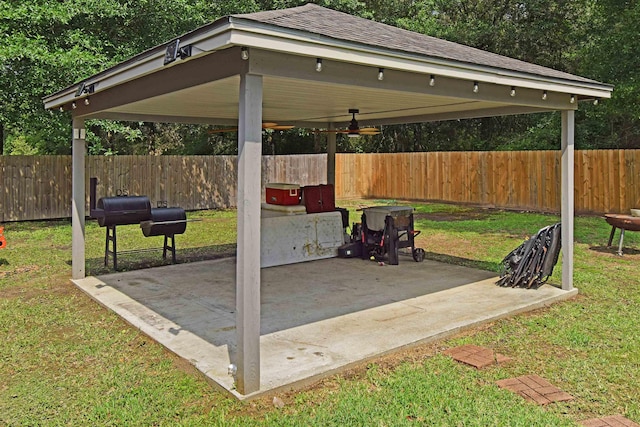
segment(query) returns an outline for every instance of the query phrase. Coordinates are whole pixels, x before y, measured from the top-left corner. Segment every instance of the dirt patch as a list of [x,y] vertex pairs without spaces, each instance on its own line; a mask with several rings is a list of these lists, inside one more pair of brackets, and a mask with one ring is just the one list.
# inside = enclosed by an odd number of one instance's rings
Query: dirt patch
[[[71,283],[67,275],[52,275],[45,279],[37,279],[47,283],[42,286],[33,286],[20,284],[14,285],[10,284],[2,289],[2,298],[9,299],[19,298],[25,301],[35,298],[39,298],[48,295],[54,295],[57,297],[69,297],[73,295],[82,295],[83,293]],[[37,271],[42,269],[37,267],[24,271]],[[0,275],[0,278],[13,276],[10,274],[6,276]],[[88,297],[86,301],[91,301]]]
[[[620,256],[617,253],[618,249],[618,245],[619,244],[615,243],[610,247],[602,245],[598,246],[593,246],[589,247],[589,250],[607,255],[618,257]],[[636,256],[640,255],[640,250],[632,247],[623,247],[622,251],[624,255],[631,256]]]
[[31,271],[35,271],[40,269],[41,268],[37,265],[33,265],[29,266],[24,266],[18,267],[12,270],[0,271],[0,279],[8,277],[15,275],[26,273]]

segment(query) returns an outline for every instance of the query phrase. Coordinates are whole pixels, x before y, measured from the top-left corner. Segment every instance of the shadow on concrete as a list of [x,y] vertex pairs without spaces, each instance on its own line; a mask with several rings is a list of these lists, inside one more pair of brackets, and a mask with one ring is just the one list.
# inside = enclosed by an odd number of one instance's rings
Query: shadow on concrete
[[[262,269],[261,303],[261,334],[264,335],[418,297],[493,277],[495,273],[478,271],[459,266],[430,261],[416,263],[408,256],[402,256],[398,266],[385,265],[381,266],[376,262],[358,259],[331,259]],[[98,279],[157,314],[217,346],[230,345],[235,342],[235,258],[203,263],[183,264],[103,275]]]
[[[156,247],[136,250],[126,250],[118,252],[118,268],[116,272],[113,268],[113,262],[110,257],[108,266],[104,266],[104,256],[88,258],[86,262],[87,275],[99,275],[145,269],[158,267],[162,266],[173,265],[169,253],[166,259],[162,259],[162,247]],[[235,243],[197,247],[181,248],[179,239],[176,244],[176,264],[180,264],[231,257],[235,256],[236,248]],[[65,262],[70,265],[72,264],[70,259]]]

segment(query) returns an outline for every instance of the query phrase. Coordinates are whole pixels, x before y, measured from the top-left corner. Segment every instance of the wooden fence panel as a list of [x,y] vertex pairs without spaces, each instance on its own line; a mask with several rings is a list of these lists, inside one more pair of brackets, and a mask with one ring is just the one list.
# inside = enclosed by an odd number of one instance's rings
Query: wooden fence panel
[[66,195],[71,193],[71,156],[2,156],[0,184],[2,189],[0,204],[0,221],[14,221],[26,219],[44,219],[70,216],[71,210],[70,198]]
[[[492,206],[513,209],[525,209],[554,212],[559,212],[561,205],[561,153],[557,151],[515,151],[511,152],[444,152],[377,154],[338,154],[336,161],[336,183],[337,197],[352,198],[401,198]],[[628,212],[630,208],[640,207],[640,150],[577,150],[575,156],[575,187],[574,192],[576,213],[602,214],[608,212]]]
[[[341,198],[373,198],[427,200],[507,208],[559,212],[561,200],[560,184],[561,168],[560,151],[518,151],[514,152],[437,152],[381,154],[336,154],[336,197]],[[89,177],[98,177],[97,197],[116,195],[120,192],[148,195],[154,206],[161,201],[190,210],[231,207],[236,205],[237,156],[87,156],[86,164],[87,209],[89,202]],[[0,156],[0,222],[69,217],[71,202],[71,156]],[[575,208],[577,213],[627,212],[631,208],[640,207],[640,150],[592,150],[575,152]],[[293,182],[303,186],[326,182],[326,154],[314,155],[264,156],[262,160],[263,184],[270,182]]]

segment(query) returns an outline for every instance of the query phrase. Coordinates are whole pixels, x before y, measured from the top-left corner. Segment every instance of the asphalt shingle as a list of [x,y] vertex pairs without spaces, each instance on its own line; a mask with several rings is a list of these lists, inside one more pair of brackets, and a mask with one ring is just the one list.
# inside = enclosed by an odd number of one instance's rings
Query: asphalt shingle
[[598,83],[593,80],[471,47],[410,31],[336,11],[313,4],[308,4],[299,7],[235,15],[233,17],[262,23],[279,27],[302,31],[339,40],[380,48],[427,56],[433,58],[456,61],[471,64],[553,78],[581,82]]

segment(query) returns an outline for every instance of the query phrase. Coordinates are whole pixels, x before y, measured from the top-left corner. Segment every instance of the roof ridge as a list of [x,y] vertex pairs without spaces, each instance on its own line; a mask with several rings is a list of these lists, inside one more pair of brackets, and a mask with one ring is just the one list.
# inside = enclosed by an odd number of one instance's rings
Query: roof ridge
[[236,18],[255,19],[259,19],[271,16],[285,17],[289,17],[306,12],[311,9],[317,9],[332,10],[316,4],[312,3],[306,3],[306,4],[299,6],[288,8],[269,10],[260,11],[241,14],[233,14],[229,16]]

